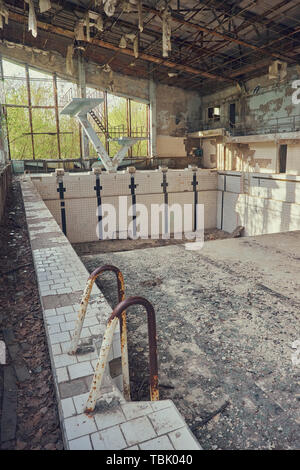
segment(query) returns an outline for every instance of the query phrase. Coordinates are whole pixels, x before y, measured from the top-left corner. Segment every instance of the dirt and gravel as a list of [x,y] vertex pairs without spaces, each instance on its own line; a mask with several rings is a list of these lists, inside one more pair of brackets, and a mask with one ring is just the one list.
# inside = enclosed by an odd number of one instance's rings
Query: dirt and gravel
[[27,229],[22,198],[18,180],[14,177],[11,192],[8,198],[6,210],[0,228],[0,340],[5,340],[7,347],[7,364],[0,366],[0,397],[1,449],[34,449],[59,450],[63,448],[54,388],[42,315]]
[[[299,271],[300,233],[248,238],[244,238],[207,242],[201,252],[186,251],[183,244],[121,252],[86,255],[81,257],[89,271],[104,264],[112,264],[120,268],[125,278],[127,296],[138,295],[147,298],[155,307],[157,324],[160,386],[160,398],[172,398],[201,444],[206,449],[296,449],[300,447],[300,369],[292,365],[291,357],[291,343],[300,338],[299,323]],[[132,397],[139,400],[149,399],[148,376],[148,348],[146,314],[140,307],[131,307],[128,312],[128,340]],[[112,307],[116,305],[117,299],[110,275],[106,274],[96,280]],[[275,240],[270,245],[270,237]]]

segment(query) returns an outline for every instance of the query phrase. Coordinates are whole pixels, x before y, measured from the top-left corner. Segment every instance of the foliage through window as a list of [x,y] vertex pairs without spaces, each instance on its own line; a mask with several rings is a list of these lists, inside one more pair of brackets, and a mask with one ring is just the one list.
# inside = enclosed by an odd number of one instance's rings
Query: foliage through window
[[[61,79],[53,74],[41,72],[31,67],[3,60],[4,91],[10,152],[11,159],[75,159],[81,157],[81,131],[80,126],[76,118],[59,114],[64,105],[73,97],[77,97],[77,84]],[[96,113],[101,122],[100,128],[90,115],[88,117],[103,144],[113,157],[119,149],[118,138],[125,136],[142,136],[148,139],[148,105],[130,99],[117,96],[87,87],[87,97],[101,97],[105,100],[96,109]],[[128,153],[129,157],[140,156],[145,158],[148,154],[148,140],[139,140]],[[89,157],[98,158],[94,149],[89,143]]]

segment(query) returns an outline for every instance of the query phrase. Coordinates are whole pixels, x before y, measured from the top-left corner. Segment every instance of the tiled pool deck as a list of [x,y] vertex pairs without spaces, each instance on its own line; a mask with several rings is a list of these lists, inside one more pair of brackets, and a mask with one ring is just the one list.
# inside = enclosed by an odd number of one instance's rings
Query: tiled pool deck
[[[79,306],[80,298],[89,274],[44,203],[29,177],[25,177],[21,184],[28,227],[44,319],[58,404],[65,449],[107,450],[136,449],[149,450],[201,450],[200,446],[172,401],[166,400],[155,402],[126,402],[121,392],[122,386],[122,376],[115,373],[112,380],[108,367],[97,406],[97,413],[90,417],[83,413],[97,358],[97,351],[73,356],[67,354]],[[103,337],[111,309],[100,290],[94,285],[81,337],[85,341],[96,342]],[[120,356],[119,332],[116,331],[109,359],[117,361]]]

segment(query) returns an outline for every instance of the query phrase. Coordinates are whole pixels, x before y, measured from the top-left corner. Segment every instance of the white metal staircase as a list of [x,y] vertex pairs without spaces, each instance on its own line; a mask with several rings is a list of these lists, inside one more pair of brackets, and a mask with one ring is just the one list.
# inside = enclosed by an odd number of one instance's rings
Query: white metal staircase
[[121,148],[114,157],[110,157],[88,119],[87,114],[91,115],[101,130],[105,133],[105,128],[97,115],[93,110],[96,107],[104,101],[103,98],[72,98],[70,102],[62,109],[61,114],[68,115],[74,117],[76,117],[82,126],[86,134],[96,151],[106,170],[110,172],[115,172],[127,153],[129,148],[131,148],[138,140],[146,140],[146,137],[130,137],[110,138],[109,141],[117,141]]

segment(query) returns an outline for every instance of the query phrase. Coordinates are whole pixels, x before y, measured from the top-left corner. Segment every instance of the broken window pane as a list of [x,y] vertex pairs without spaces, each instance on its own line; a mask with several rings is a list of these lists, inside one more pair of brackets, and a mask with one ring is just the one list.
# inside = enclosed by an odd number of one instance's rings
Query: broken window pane
[[49,74],[42,73],[30,68],[29,70],[30,84],[31,102],[32,106],[54,106],[55,102],[54,101],[53,76]]
[[34,134],[34,151],[36,159],[57,159],[58,157],[57,139],[56,135],[46,134],[42,135],[38,135]]
[[61,158],[65,159],[80,158],[80,148],[79,125],[77,120],[66,115],[60,115],[59,119],[60,125],[60,136]]
[[46,133],[51,132],[51,133],[55,132],[56,134],[56,129],[55,110],[53,109],[41,108],[43,109],[32,109],[32,116],[33,132],[36,133],[41,133],[45,132]]
[[32,149],[30,131],[29,118],[28,109],[24,108],[18,108],[8,107],[7,110],[7,121],[9,142],[10,150],[10,154],[12,159],[32,159]]
[[17,77],[22,78],[20,77],[26,78],[26,74],[25,67],[24,65],[17,64],[5,59],[2,59],[4,77]]
[[[130,105],[131,103],[131,137],[143,137],[147,138],[148,116],[148,105],[135,101],[131,100]],[[132,156],[147,156],[148,150],[147,140],[141,140],[136,143],[132,148]]]
[[25,78],[5,78],[4,81],[4,86],[5,100],[6,104],[11,104],[23,106],[28,106],[28,93],[27,86]]

